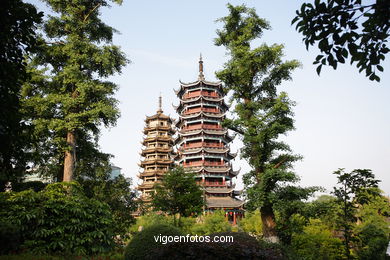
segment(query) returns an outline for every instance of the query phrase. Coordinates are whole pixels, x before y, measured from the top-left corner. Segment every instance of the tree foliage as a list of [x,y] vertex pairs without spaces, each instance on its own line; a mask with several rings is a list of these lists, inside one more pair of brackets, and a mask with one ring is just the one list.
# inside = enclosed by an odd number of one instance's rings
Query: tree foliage
[[292,71],[299,66],[299,62],[295,60],[287,61],[282,61],[283,51],[283,45],[272,45],[262,44],[258,47],[251,48],[251,42],[261,36],[264,30],[270,29],[268,22],[258,17],[254,9],[243,6],[233,6],[228,3],[229,15],[218,20],[223,23],[223,28],[217,31],[218,36],[215,40],[215,44],[219,46],[225,46],[230,57],[229,61],[224,64],[224,69],[216,73],[217,77],[225,84],[225,91],[231,93],[232,97],[234,119],[224,121],[225,126],[239,134],[243,142],[243,147],[240,155],[247,160],[252,170],[244,175],[244,181],[249,208],[260,208],[264,236],[268,238],[276,237],[274,206],[275,199],[288,199],[281,194],[300,192],[302,188],[292,188],[286,183],[297,182],[298,178],[291,169],[293,163],[302,157],[293,154],[289,145],[280,140],[280,136],[294,129],[292,108],[294,104],[285,92],[278,93],[276,87],[286,80],[290,80]]
[[[52,158],[58,166],[58,161],[63,160],[64,180],[73,180],[76,169],[77,154],[84,143],[96,143],[100,130],[100,125],[109,126],[114,125],[119,115],[117,107],[117,101],[113,96],[117,86],[106,79],[116,73],[120,73],[122,68],[127,62],[125,56],[117,46],[111,44],[115,30],[101,21],[99,17],[101,7],[108,6],[109,1],[101,0],[87,0],[68,1],[44,0],[57,16],[50,16],[44,26],[45,38],[49,41],[41,45],[40,51],[34,58],[31,64],[36,75],[30,84],[26,84],[24,91],[24,108],[35,115],[31,120],[35,128],[35,136],[44,136],[45,140],[40,141],[54,154]],[[117,0],[112,2],[121,3]]]
[[333,193],[336,197],[341,209],[338,215],[338,226],[342,233],[344,240],[345,257],[349,259],[351,258],[351,243],[354,238],[353,229],[357,220],[357,212],[359,205],[363,205],[368,204],[373,196],[378,196],[378,184],[380,181],[375,179],[375,177],[370,169],[356,169],[347,174],[343,169],[339,169],[333,173],[337,176],[339,185],[335,187]]
[[111,250],[114,244],[113,237],[113,220],[108,205],[97,200],[87,198],[83,193],[80,184],[72,183],[57,183],[48,185],[43,191],[37,192],[30,190],[20,192],[0,193],[0,198],[1,207],[0,214],[1,222],[9,223],[20,230],[21,242],[19,249],[38,254],[48,254],[93,255]]
[[152,205],[155,210],[160,210],[168,214],[173,216],[176,226],[176,215],[179,214],[179,222],[181,215],[185,217],[198,214],[203,210],[204,201],[202,196],[203,192],[196,182],[193,173],[187,172],[181,167],[176,167],[166,173],[161,183],[156,183],[155,188],[156,192],[152,194]]
[[386,55],[390,50],[387,44],[390,33],[390,2],[386,0],[377,0],[373,3],[364,4],[362,0],[328,0],[324,2],[317,0],[313,3],[303,3],[300,9],[296,11],[297,16],[292,20],[292,24],[296,23],[296,28],[303,36],[304,42],[307,48],[317,43],[321,54],[317,56],[314,64],[318,64],[316,73],[320,74],[323,65],[329,65],[336,69],[339,63],[344,63],[350,57],[351,64],[355,63],[360,72],[365,71],[367,77],[371,80],[380,81],[377,71],[383,72],[384,68],[381,65]]
[[339,238],[335,238],[332,233],[328,226],[318,219],[310,219],[310,222],[304,227],[303,232],[299,233],[295,233],[292,238],[292,247],[294,248],[295,254],[303,259],[315,259],[332,260],[343,259],[343,246],[342,242]]
[[109,172],[105,172],[102,176],[94,176],[91,178],[84,178],[79,180],[80,183],[85,191],[85,193],[88,198],[95,199],[106,204],[110,207],[110,211],[113,217],[114,225],[113,231],[115,235],[120,237],[120,241],[116,242],[122,242],[129,237],[129,233],[131,225],[134,224],[135,220],[132,214],[135,210],[137,206],[135,199],[135,192],[130,188],[131,184],[131,179],[125,177],[121,174],[114,178],[110,178]]
[[219,210],[221,211],[215,211],[204,216],[200,223],[197,223],[193,226],[192,231],[193,234],[203,235],[207,235],[218,232],[226,232],[231,231],[232,227],[230,223],[228,221],[225,215],[225,211]]
[[36,30],[38,25],[42,19],[42,13],[37,11],[33,5],[25,3],[21,0],[5,0],[1,2],[0,17],[0,89],[0,183],[0,189],[4,190],[4,183],[9,181],[14,182],[18,182],[25,170],[28,159],[25,154],[24,150],[29,142],[28,126],[22,120],[22,115],[20,112],[20,89],[29,76],[26,69],[25,55],[34,51],[37,43],[36,38]]

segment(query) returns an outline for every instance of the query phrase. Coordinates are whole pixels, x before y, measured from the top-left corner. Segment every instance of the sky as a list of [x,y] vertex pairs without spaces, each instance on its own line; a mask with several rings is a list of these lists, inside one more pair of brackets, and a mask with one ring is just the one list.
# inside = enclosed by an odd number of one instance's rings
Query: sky
[[[299,184],[303,186],[323,186],[329,193],[338,181],[332,173],[339,168],[345,168],[348,172],[354,169],[371,169],[377,178],[381,180],[380,187],[386,195],[390,196],[390,56],[383,64],[385,72],[380,74],[381,83],[371,82],[353,66],[348,64],[339,66],[337,70],[327,67],[322,68],[321,77],[316,74],[315,67],[312,63],[319,51],[316,47],[312,47],[307,51],[300,35],[291,24],[296,9],[300,8],[302,1],[287,1],[283,0],[259,1],[229,1],[233,5],[245,4],[256,9],[258,15],[270,22],[272,30],[266,31],[261,39],[255,41],[253,46],[263,43],[272,44],[284,44],[285,60],[298,59],[303,65],[292,73],[293,80],[284,82],[277,88],[281,91],[286,91],[296,103],[294,110],[296,130],[288,133],[283,139],[291,146],[294,152],[303,156],[303,160],[296,163],[294,169],[301,179]],[[121,116],[116,126],[102,131],[99,143],[103,151],[114,155],[112,163],[122,168],[123,175],[132,178],[135,186],[139,181],[136,176],[139,171],[141,146],[145,116],[155,114],[158,106],[158,95],[162,95],[164,113],[176,119],[179,117],[171,105],[180,103],[173,90],[179,87],[179,81],[192,82],[197,80],[199,56],[202,52],[206,81],[216,81],[215,72],[219,70],[228,59],[225,48],[214,46],[215,31],[222,26],[214,20],[229,14],[226,7],[227,1],[219,0],[210,1],[202,0],[168,0],[164,1],[150,0],[137,1],[133,0],[124,0],[121,6],[113,4],[111,8],[102,9],[102,20],[119,31],[114,38],[113,43],[120,46],[131,62],[123,69],[122,74],[110,77],[119,87],[116,97],[119,101]],[[241,176],[250,169],[246,162],[238,157],[233,161],[234,169],[242,168],[236,183],[242,188]],[[241,143],[237,137],[231,147],[233,152],[239,151]],[[36,0],[31,1],[44,11],[44,5]]]

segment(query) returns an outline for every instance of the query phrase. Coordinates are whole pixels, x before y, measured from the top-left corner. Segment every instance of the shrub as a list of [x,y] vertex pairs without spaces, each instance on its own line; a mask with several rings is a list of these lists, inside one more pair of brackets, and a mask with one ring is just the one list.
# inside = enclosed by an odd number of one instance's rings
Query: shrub
[[382,229],[377,225],[373,223],[367,223],[369,224],[364,224],[358,228],[358,238],[360,243],[357,248],[357,254],[360,260],[378,259],[376,260],[385,259],[386,251],[389,242],[388,237],[388,233],[383,229]]
[[202,222],[203,223],[196,223],[192,229],[192,233],[200,235],[204,235],[213,233],[218,232],[224,232],[231,231],[231,225],[228,221],[225,216],[225,212],[223,211],[217,211],[205,216]]
[[74,183],[55,183],[47,186],[44,190],[37,192],[30,190],[19,192],[12,192],[8,194],[1,194],[2,199],[0,199],[1,204],[0,219],[6,220],[21,231],[21,241],[20,249],[37,254],[60,254],[93,255],[103,253],[108,251],[113,247],[112,218],[108,205],[107,205],[96,200],[85,197],[81,190],[80,184]]
[[343,245],[341,240],[337,238],[333,237],[331,232],[326,225],[322,223],[320,219],[311,219],[308,225],[304,227],[303,232],[298,234],[293,234],[292,239],[292,247],[296,255],[300,256],[304,259],[324,259],[328,260],[337,259],[343,259]]
[[131,260],[142,259],[149,259],[148,257],[153,250],[157,250],[165,246],[162,243],[155,240],[157,236],[161,235],[162,236],[172,236],[179,235],[177,236],[183,235],[181,231],[177,228],[173,226],[166,225],[160,224],[150,226],[146,228],[142,231],[136,234],[132,239],[127,246],[125,250],[125,259],[128,260],[133,259]]
[[147,214],[139,217],[138,217],[135,224],[131,226],[130,231],[133,233],[137,233],[141,230],[138,229],[142,226],[142,230],[148,227],[160,224],[164,224],[173,225],[173,219],[160,214],[156,214],[155,212],[151,212]]
[[239,226],[243,231],[248,233],[257,237],[260,237],[262,234],[262,222],[259,209],[254,211],[245,213],[245,218],[241,219],[238,223]]
[[207,242],[199,243],[170,243],[163,247],[154,250],[146,259],[210,259],[250,259],[279,260],[286,259],[280,249],[269,245],[259,243],[257,240],[246,233],[240,232],[223,232],[219,233],[210,234],[210,237],[221,236],[233,236],[233,242],[223,243],[205,243]]

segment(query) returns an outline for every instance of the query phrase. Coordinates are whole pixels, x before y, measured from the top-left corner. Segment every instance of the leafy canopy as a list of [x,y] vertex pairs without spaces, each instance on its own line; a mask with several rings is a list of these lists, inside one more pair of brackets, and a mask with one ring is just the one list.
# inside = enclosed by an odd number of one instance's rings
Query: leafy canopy
[[360,72],[365,71],[367,77],[371,80],[380,81],[377,71],[383,72],[384,68],[380,65],[389,51],[388,40],[390,33],[390,2],[387,0],[376,0],[375,3],[363,4],[361,0],[329,0],[322,2],[319,0],[315,0],[314,4],[310,3],[303,3],[300,9],[296,11],[297,16],[292,20],[292,24],[296,23],[296,28],[303,36],[303,40],[307,49],[311,46],[317,43],[321,54],[317,56],[314,64],[318,64],[317,71],[319,76],[323,65],[329,65],[336,69],[339,63],[344,63],[350,57],[351,64],[355,63]]
[[292,193],[296,194],[290,198],[302,198],[311,192],[302,192],[302,188],[294,188],[287,183],[298,182],[298,178],[292,170],[292,163],[302,157],[293,154],[289,145],[280,140],[280,136],[294,129],[294,124],[292,108],[294,104],[285,92],[278,93],[277,88],[284,80],[291,80],[291,72],[301,64],[296,60],[283,61],[283,45],[274,44],[270,46],[264,43],[257,47],[251,47],[252,41],[260,37],[264,31],[270,28],[268,22],[258,16],[254,9],[248,8],[244,5],[234,7],[228,3],[229,15],[218,20],[223,23],[222,29],[216,31],[218,36],[215,40],[216,46],[225,46],[231,59],[224,64],[224,68],[215,74],[224,83],[225,91],[230,93],[234,118],[225,120],[224,125],[239,134],[243,142],[243,146],[240,150],[241,156],[247,160],[252,170],[244,175],[245,190],[248,201],[247,206],[251,209],[260,208],[263,226],[262,230],[265,236],[275,236],[275,219],[273,208],[276,198],[281,201],[287,200]]
[[204,201],[202,196],[203,192],[196,182],[194,174],[186,171],[181,167],[176,167],[166,173],[161,183],[156,183],[155,188],[155,193],[152,193],[152,204],[155,210],[160,210],[170,215],[174,216],[175,221],[175,215],[178,214],[185,217],[202,212],[204,204]]

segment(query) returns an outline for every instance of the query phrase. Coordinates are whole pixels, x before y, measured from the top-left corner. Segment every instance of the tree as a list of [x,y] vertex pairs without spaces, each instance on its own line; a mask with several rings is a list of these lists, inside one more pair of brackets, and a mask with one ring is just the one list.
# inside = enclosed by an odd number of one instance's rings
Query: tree
[[292,20],[292,24],[296,23],[296,28],[302,35],[307,49],[316,43],[321,52],[316,58],[314,64],[318,64],[317,71],[319,76],[323,65],[329,65],[336,69],[338,63],[344,63],[349,56],[351,64],[355,63],[360,72],[365,71],[367,77],[371,80],[380,81],[377,71],[383,72],[384,68],[380,65],[389,51],[387,44],[390,33],[390,2],[386,0],[377,0],[373,3],[364,5],[361,0],[328,0],[324,3],[317,0],[313,4],[309,3],[303,3],[300,9],[296,11],[297,16]]
[[291,169],[293,163],[302,157],[293,154],[288,144],[278,138],[294,128],[292,107],[294,104],[285,92],[277,93],[276,86],[280,85],[282,81],[291,79],[290,72],[299,66],[299,62],[295,60],[287,61],[282,61],[283,51],[283,46],[275,44],[271,46],[263,44],[253,49],[251,47],[251,41],[260,37],[265,30],[270,28],[268,22],[258,17],[254,9],[248,8],[244,5],[234,7],[228,3],[229,15],[218,20],[224,24],[222,29],[217,31],[218,38],[214,39],[217,46],[225,46],[231,59],[225,63],[223,70],[217,72],[216,76],[224,83],[225,91],[231,93],[234,118],[225,120],[224,125],[239,134],[243,142],[243,147],[240,155],[247,160],[252,170],[244,175],[244,182],[248,201],[247,206],[252,209],[260,208],[263,235],[267,240],[278,241],[276,229],[275,216],[273,207],[277,197],[282,200],[287,198],[277,196],[294,192],[287,183],[299,181],[296,175]]
[[[37,132],[48,131],[49,147],[54,147],[56,156],[55,161],[63,159],[63,181],[71,181],[74,177],[78,152],[80,143],[98,138],[100,125],[113,126],[120,115],[116,105],[118,101],[112,96],[117,88],[114,83],[104,80],[115,73],[120,73],[122,68],[127,62],[125,56],[117,46],[111,44],[115,30],[101,21],[99,17],[99,9],[109,5],[107,0],[84,0],[68,1],[44,0],[58,16],[50,16],[46,22],[44,28],[48,42],[42,45],[39,53],[35,57],[32,63],[36,67],[35,72],[44,68],[41,78],[37,78],[25,90],[26,95],[25,102],[26,109],[34,111],[37,116],[31,120]],[[112,0],[120,5],[122,0]]]
[[20,112],[20,92],[23,82],[25,82],[29,76],[26,69],[25,55],[34,52],[37,44],[35,36],[37,27],[41,22],[43,14],[37,11],[35,7],[20,0],[3,0],[0,12],[0,23],[1,27],[0,34],[0,101],[0,187],[3,190],[5,182],[11,181],[13,182],[17,181],[25,170],[27,159],[24,150],[29,143],[28,134],[25,133],[28,129],[26,124],[22,122],[22,116]]
[[351,260],[351,255],[350,250],[353,237],[353,227],[357,220],[357,210],[360,205],[364,205],[369,203],[372,196],[378,196],[379,194],[377,189],[372,189],[378,187],[379,180],[376,180],[370,169],[356,169],[349,173],[345,173],[344,169],[340,169],[334,172],[338,179],[338,186],[334,188],[333,194],[337,197],[341,210],[338,215],[338,225],[342,233],[344,240],[345,257]]
[[[195,215],[203,211],[204,201],[202,196],[203,192],[196,182],[193,173],[187,172],[181,167],[177,167],[167,172],[164,177],[161,183],[156,183],[155,188],[156,192],[152,194],[152,205],[155,210],[160,210],[168,214],[173,216],[174,225],[180,225],[180,217],[182,216],[187,217],[191,215]],[[179,214],[178,223],[176,223],[176,215]]]
[[80,178],[79,181],[85,191],[85,193],[88,198],[95,199],[101,202],[108,204],[115,224],[113,231],[116,236],[120,236],[121,242],[128,238],[130,227],[136,221],[132,215],[132,214],[136,209],[137,205],[135,201],[135,193],[131,189],[131,180],[126,178],[121,174],[113,179],[110,177],[109,172],[100,172],[100,176],[95,176],[91,178]]

